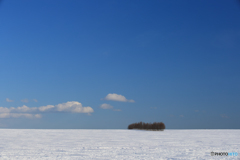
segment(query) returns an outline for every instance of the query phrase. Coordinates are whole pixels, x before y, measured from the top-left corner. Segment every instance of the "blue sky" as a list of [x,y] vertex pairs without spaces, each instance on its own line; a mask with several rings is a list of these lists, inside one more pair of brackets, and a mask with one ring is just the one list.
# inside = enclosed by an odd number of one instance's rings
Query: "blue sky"
[[194,1],[188,0],[182,1],[174,0],[170,1],[156,0],[149,1],[107,0],[102,1],[54,0],[22,1],[14,0],[8,1],[4,0],[0,6],[0,128],[27,128],[118,129],[126,129],[129,124],[140,121],[147,122],[164,122],[167,129],[240,129],[240,111],[240,44],[240,5],[239,1],[213,0]]

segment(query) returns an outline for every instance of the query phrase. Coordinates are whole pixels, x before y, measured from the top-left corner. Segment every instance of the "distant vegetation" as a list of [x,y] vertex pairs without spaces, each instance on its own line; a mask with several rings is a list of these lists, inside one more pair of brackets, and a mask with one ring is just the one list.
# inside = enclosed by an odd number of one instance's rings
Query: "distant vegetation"
[[134,123],[129,125],[128,128],[129,129],[135,129],[150,130],[164,130],[165,128],[165,124],[161,122],[148,123],[140,122],[138,123]]

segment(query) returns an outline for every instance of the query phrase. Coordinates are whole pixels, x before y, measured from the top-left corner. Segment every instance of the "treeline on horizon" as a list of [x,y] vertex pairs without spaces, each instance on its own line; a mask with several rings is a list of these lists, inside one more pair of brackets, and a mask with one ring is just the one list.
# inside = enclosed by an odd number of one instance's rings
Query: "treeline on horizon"
[[133,123],[128,126],[128,129],[137,129],[152,130],[164,130],[165,128],[165,124],[161,122],[147,123],[141,122],[137,122],[139,123]]

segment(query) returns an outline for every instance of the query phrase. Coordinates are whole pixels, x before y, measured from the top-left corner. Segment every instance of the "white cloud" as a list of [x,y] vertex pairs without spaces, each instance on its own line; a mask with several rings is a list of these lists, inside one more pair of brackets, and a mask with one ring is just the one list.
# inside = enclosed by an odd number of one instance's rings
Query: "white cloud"
[[82,104],[76,101],[70,101],[66,103],[59,104],[55,106],[57,111],[61,112],[62,111],[68,112],[83,113],[90,113],[95,111],[90,107],[89,106],[87,107],[82,107]]
[[6,98],[6,101],[9,102],[13,102],[13,100],[11,100],[8,98]]
[[28,103],[30,101],[27,99],[22,99],[21,101],[25,103]]
[[135,102],[135,101],[131,99],[131,100],[126,99],[123,95],[119,95],[115,93],[110,94],[112,93],[110,93],[103,99],[106,100],[118,101],[125,102],[133,102],[131,103]]
[[22,118],[20,117],[25,118],[41,118],[41,115],[37,114],[33,115],[35,114],[23,113],[0,113],[0,118]]
[[42,106],[38,108],[40,110],[38,111],[45,112],[53,111],[60,112],[64,112],[81,113],[90,113],[95,111],[90,107],[88,105],[87,107],[83,107],[82,104],[76,101],[70,101],[68,102],[59,104],[54,106],[55,105],[52,105]]
[[30,108],[25,105],[21,106],[23,107],[18,107],[15,109],[13,109],[17,112],[33,112],[37,110],[37,107],[32,107]]
[[35,118],[41,118],[43,116],[40,114],[35,114],[35,116],[34,114]]
[[39,110],[42,112],[44,112],[48,110],[48,111],[52,109],[53,108],[55,107],[52,105],[46,105],[48,106],[43,106],[39,107]]
[[180,115],[180,117],[184,117],[184,115]]
[[[95,111],[90,107],[88,105],[87,107],[83,107],[82,104],[76,101],[70,101],[68,102],[59,104],[54,106],[55,105],[50,105],[38,107],[28,107],[25,105],[24,105],[21,107],[13,108],[15,107],[6,108],[8,107],[0,107],[0,118],[17,118],[21,117],[30,118],[40,118],[42,117],[40,113],[47,112],[52,112],[50,111],[59,112],[63,112],[82,113],[87,113],[89,114]],[[33,112],[38,114],[32,114]]]
[[114,109],[114,111],[122,111],[119,109]]
[[34,102],[38,102],[38,100],[37,99],[33,99]]
[[104,103],[105,104],[100,105],[100,108],[103,109],[112,109],[114,111],[122,111],[119,109],[115,109],[112,105]]
[[5,107],[0,107],[0,113],[5,113],[10,112],[10,109]]
[[33,112],[37,110],[37,107],[34,107],[30,108],[25,105],[21,106],[23,107],[16,107],[18,108],[10,107],[11,108],[4,107],[0,107],[0,113],[9,113],[11,112],[14,113],[12,112],[16,113]]
[[105,109],[114,109],[112,108],[114,107],[109,104],[104,103],[104,104],[101,105],[100,108]]

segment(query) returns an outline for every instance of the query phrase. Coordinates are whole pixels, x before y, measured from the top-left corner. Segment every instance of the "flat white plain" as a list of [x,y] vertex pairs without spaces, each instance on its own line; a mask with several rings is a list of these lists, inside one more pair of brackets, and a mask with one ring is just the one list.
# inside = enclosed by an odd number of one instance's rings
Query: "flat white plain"
[[0,159],[72,159],[70,160],[78,159],[82,160],[95,159],[108,160],[120,159],[124,159],[128,160],[133,159],[140,160],[147,159],[145,160],[170,159],[240,159],[240,156],[229,156],[219,157],[210,155],[210,152],[238,152],[240,155],[240,130],[174,130],[154,131],[132,130],[88,130],[80,129],[72,130],[22,129],[0,129]]

